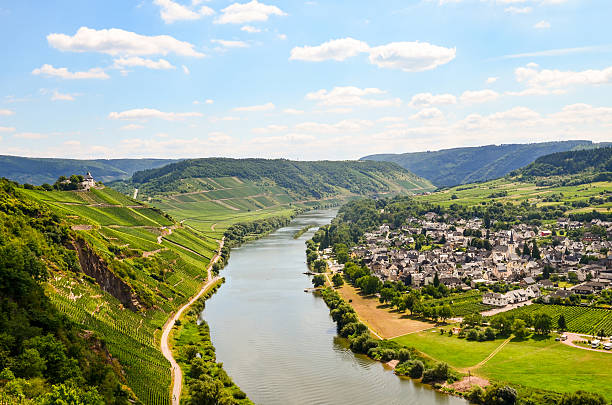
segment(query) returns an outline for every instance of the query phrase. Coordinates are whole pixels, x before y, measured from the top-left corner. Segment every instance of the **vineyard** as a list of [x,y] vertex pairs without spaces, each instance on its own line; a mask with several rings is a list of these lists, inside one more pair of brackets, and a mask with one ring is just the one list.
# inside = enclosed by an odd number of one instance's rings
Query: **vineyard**
[[425,305],[435,307],[446,305],[449,304],[453,311],[453,316],[458,317],[462,317],[470,314],[477,313],[491,309],[494,307],[482,303],[482,293],[476,289],[465,293],[453,294],[451,296],[438,299],[427,300],[422,303]]
[[589,334],[595,334],[602,330],[608,335],[612,335],[612,310],[597,308],[593,308],[578,306],[544,305],[546,304],[533,304],[511,310],[505,313],[517,316],[524,313],[532,315],[539,313],[543,313],[549,315],[553,320],[554,327],[556,327],[558,318],[562,315],[565,317],[568,331],[573,332]]

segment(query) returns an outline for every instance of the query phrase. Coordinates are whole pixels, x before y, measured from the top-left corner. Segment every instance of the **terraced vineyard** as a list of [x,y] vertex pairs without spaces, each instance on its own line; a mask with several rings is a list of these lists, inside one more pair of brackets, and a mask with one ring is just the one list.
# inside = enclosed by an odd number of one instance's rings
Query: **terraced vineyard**
[[553,320],[553,327],[556,327],[558,318],[562,315],[565,317],[568,331],[573,332],[591,334],[598,333],[603,329],[606,335],[612,335],[612,310],[597,308],[593,308],[578,306],[544,305],[546,304],[533,304],[525,306],[506,312],[506,314],[512,314],[516,316],[525,313],[533,315],[537,313],[544,313],[550,316]]
[[159,350],[160,331],[169,314],[195,294],[206,277],[206,268],[218,245],[214,237],[204,235],[174,222],[159,211],[120,194],[114,190],[106,188],[87,192],[68,192],[24,190],[26,194],[46,204],[76,230],[77,234],[103,258],[112,272],[130,286],[144,303],[137,312],[125,308],[117,298],[102,290],[92,278],[79,273],[56,273],[46,289],[51,300],[58,309],[83,327],[102,338],[113,357],[119,361],[126,373],[127,384],[144,404],[165,405],[170,403],[170,365]]

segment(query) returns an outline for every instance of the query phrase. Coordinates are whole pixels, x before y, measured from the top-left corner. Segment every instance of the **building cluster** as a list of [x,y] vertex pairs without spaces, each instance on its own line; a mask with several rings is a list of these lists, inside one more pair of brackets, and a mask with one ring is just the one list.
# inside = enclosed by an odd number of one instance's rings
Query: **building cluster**
[[[543,275],[545,268],[553,269],[556,276],[574,280],[578,283],[570,294],[591,294],[608,286],[612,279],[612,240],[612,223],[595,220],[584,223],[563,218],[558,219],[556,223],[540,227],[524,224],[515,225],[509,230],[494,231],[485,229],[482,219],[476,218],[467,221],[462,219],[441,221],[437,214],[428,212],[423,219],[409,218],[404,226],[394,230],[387,225],[380,226],[377,230],[365,234],[363,244],[352,249],[352,256],[360,259],[382,280],[402,281],[415,287],[419,287],[432,283],[437,273],[440,282],[450,288],[460,288],[467,289],[479,283],[491,284],[499,282],[520,284],[522,288],[505,294],[486,294],[486,304],[503,306],[540,296],[539,288],[552,288],[554,284]],[[536,240],[547,240],[546,244],[538,243],[538,254],[526,254],[525,245],[531,250]],[[426,235],[432,244],[424,246],[417,244],[420,235]],[[580,237],[571,238],[565,235],[576,229],[581,229]],[[599,229],[597,233],[589,231],[595,226]],[[480,239],[474,244],[474,238]]]

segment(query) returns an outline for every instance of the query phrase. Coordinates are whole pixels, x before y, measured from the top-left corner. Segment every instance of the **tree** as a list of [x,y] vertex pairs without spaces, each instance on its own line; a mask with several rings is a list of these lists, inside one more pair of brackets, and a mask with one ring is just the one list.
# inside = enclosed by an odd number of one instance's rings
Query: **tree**
[[597,393],[593,393],[582,391],[578,391],[570,394],[564,394],[562,398],[559,400],[558,405],[603,405],[607,404],[605,398],[601,395]]
[[40,405],[56,405],[60,404],[73,405],[104,405],[104,400],[98,393],[94,387],[87,391],[86,391],[72,384],[61,384],[59,385],[54,385],[51,391],[43,397],[42,401],[39,402]]
[[531,254],[532,258],[536,259],[536,260],[541,258],[540,252],[536,241],[534,241],[533,244],[533,246]]
[[512,325],[512,333],[519,339],[523,339],[527,336],[528,332],[525,321],[521,319],[515,319]]
[[562,332],[566,331],[567,327],[565,318],[563,314],[561,314],[557,320],[558,328],[559,331]]
[[438,287],[440,284],[440,282],[439,277],[437,271],[434,276],[433,283],[434,287]]
[[409,372],[409,376],[414,379],[417,379],[422,377],[424,369],[424,365],[421,361],[417,360],[413,362]]
[[487,405],[515,405],[517,398],[517,393],[515,389],[508,386],[503,386],[495,385],[488,388],[485,394],[484,398],[483,403]]
[[393,288],[387,288],[382,288],[380,291],[380,297],[379,301],[382,303],[386,303],[391,302],[394,297],[395,297],[397,293],[396,292]]
[[335,273],[332,277],[332,282],[336,288],[341,287],[344,283],[344,281],[342,277],[339,273]]
[[203,375],[197,380],[192,382],[189,388],[191,396],[189,403],[191,405],[218,405],[223,389],[223,384],[219,381],[207,375]]
[[320,274],[313,276],[312,282],[314,286],[315,287],[319,287],[324,285],[326,281],[326,279],[324,275]]
[[534,328],[537,334],[546,335],[551,332],[552,326],[552,319],[549,315],[545,314],[536,314],[534,317]]
[[526,242],[523,246],[523,256],[531,256],[531,251],[527,243]]
[[444,321],[445,321],[453,316],[453,312],[451,308],[447,303],[446,305],[442,306],[438,311],[438,316]]

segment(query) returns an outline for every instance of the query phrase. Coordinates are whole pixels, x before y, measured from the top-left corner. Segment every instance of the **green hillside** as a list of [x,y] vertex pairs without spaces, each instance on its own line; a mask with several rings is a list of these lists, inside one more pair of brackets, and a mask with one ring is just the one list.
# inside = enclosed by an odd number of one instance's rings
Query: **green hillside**
[[[0,214],[15,218],[15,205],[21,205],[27,222],[31,228],[38,229],[47,245],[29,243],[30,228],[5,221],[7,227],[22,240],[49,275],[38,284],[54,308],[68,317],[81,332],[91,334],[103,341],[105,348],[115,361],[124,385],[144,404],[170,404],[170,365],[159,350],[161,329],[171,313],[184,303],[199,290],[207,275],[206,267],[218,249],[218,240],[176,222],[162,211],[131,199],[109,188],[86,191],[46,191],[42,189],[25,189],[5,180],[1,180],[2,187],[10,191],[12,200],[2,194],[0,201]],[[214,364],[214,350],[207,364],[213,376],[218,374],[221,366]],[[0,248],[8,250],[10,241],[4,233],[0,233]],[[231,383],[224,388],[230,396],[240,390]]]
[[394,162],[416,174],[431,181],[435,186],[444,187],[489,180],[505,176],[512,171],[518,169],[531,163],[541,156],[578,149],[585,149],[600,146],[589,141],[569,141],[523,144],[490,145],[477,147],[456,148],[434,151],[398,154],[382,154],[366,156],[361,160],[385,161]]
[[72,174],[84,174],[90,171],[97,180],[105,182],[127,178],[137,171],[159,167],[177,161],[169,159],[106,159],[86,160],[51,158],[31,158],[14,156],[0,155],[0,176],[21,183],[28,183],[38,185],[45,183],[53,183],[60,175],[68,176]]
[[431,183],[394,164],[382,162],[336,161],[293,161],[282,159],[246,159],[208,158],[186,160],[159,168],[142,171],[134,174],[129,185],[139,189],[141,193],[153,195],[211,190],[219,187],[206,179],[230,177],[264,186],[277,186],[293,196],[300,197],[322,198],[342,194],[353,194],[357,195],[399,192],[420,192],[432,189]]
[[531,164],[513,173],[524,178],[529,177],[563,176],[581,174],[596,174],[600,176],[605,174],[612,175],[612,147],[556,153],[541,157]]

